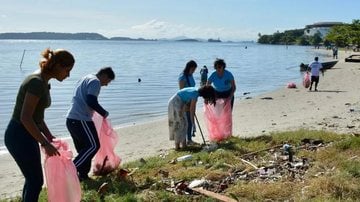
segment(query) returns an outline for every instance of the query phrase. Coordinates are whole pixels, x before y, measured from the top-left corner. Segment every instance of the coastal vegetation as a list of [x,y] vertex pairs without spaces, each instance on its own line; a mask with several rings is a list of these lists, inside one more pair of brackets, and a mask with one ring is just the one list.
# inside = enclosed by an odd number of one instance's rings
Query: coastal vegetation
[[[203,150],[199,147],[194,146],[188,150],[178,152],[173,150],[160,155],[123,164],[121,169],[109,175],[82,182],[83,197],[82,201],[217,201],[212,196],[189,190],[186,186],[198,179],[208,183],[202,187],[217,195],[240,201],[357,201],[360,197],[360,186],[359,182],[360,174],[360,138],[352,135],[343,135],[322,131],[299,130],[290,132],[282,132],[250,139],[242,139],[234,137],[218,144],[216,149],[211,150]],[[183,161],[175,161],[179,157],[190,154],[193,158]],[[42,190],[40,201],[46,201],[46,189]],[[18,197],[10,201],[20,201]],[[292,155],[290,162],[290,150]]]
[[360,21],[358,18],[357,20],[353,20],[351,24],[344,24],[338,25],[331,27],[329,33],[324,37],[318,32],[312,36],[308,36],[304,34],[304,29],[299,29],[289,30],[282,32],[277,31],[273,34],[267,35],[263,35],[259,33],[258,43],[265,44],[273,44],[292,45],[296,44],[297,45],[312,45],[317,46],[321,44],[326,45],[324,46],[335,45],[341,47],[349,46],[353,45],[354,46],[360,46]]
[[349,45],[353,45],[359,47],[360,47],[360,19],[356,20],[353,20],[352,24],[348,24],[340,25],[332,27],[332,28],[325,38],[325,40],[326,40],[340,47],[344,47]]

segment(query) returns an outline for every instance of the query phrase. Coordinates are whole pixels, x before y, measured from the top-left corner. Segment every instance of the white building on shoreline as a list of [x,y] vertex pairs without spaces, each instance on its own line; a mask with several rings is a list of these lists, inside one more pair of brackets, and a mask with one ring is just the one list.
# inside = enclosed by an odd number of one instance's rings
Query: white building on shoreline
[[342,25],[345,23],[339,22],[318,22],[311,25],[306,25],[304,30],[304,34],[307,36],[314,36],[315,34],[319,32],[320,33],[322,38],[326,36],[328,33],[331,27],[337,25]]

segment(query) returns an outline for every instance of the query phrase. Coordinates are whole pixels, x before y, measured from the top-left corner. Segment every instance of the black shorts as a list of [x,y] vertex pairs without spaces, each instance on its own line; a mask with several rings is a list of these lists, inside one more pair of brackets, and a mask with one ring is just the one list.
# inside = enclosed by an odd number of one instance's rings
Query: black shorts
[[230,90],[221,92],[219,91],[215,91],[217,99],[218,98],[229,98],[231,94],[232,90],[231,88]]
[[315,82],[318,83],[319,81],[319,76],[311,76],[311,82]]

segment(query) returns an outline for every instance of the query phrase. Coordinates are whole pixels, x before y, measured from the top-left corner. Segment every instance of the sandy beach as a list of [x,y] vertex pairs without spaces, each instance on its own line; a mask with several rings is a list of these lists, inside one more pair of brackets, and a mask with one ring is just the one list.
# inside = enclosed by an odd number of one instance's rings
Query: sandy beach
[[[275,91],[252,97],[251,92],[246,99],[237,100],[234,107],[233,116],[233,135],[240,137],[251,137],[270,134],[277,131],[296,130],[301,128],[308,129],[333,131],[339,133],[360,134],[360,102],[359,98],[360,92],[360,63],[345,63],[343,59],[351,54],[350,52],[340,52],[339,62],[331,69],[326,71],[324,76],[320,76],[320,80],[317,92],[307,90],[299,82],[296,89],[288,89],[284,83],[284,87]],[[125,162],[160,154],[165,152],[173,147],[173,142],[168,141],[168,136],[167,117],[143,124],[136,124],[132,126],[117,129],[119,137],[119,141],[116,151]],[[21,194],[22,188],[24,181],[19,169],[10,155],[0,155],[0,168],[2,172],[0,174],[0,198],[2,199],[15,196]],[[203,118],[203,114],[202,109],[197,109],[197,115],[206,140],[207,138],[207,132]],[[198,129],[195,141],[202,142],[201,136]],[[242,91],[247,91],[238,84],[238,89]],[[324,50],[314,50],[316,55],[316,51],[326,51]]]

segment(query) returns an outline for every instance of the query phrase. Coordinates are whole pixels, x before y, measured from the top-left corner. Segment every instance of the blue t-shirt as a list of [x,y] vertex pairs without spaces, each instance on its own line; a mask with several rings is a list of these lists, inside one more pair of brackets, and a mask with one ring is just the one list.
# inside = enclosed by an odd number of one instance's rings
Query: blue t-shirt
[[322,67],[322,64],[320,62],[316,61],[312,62],[309,66],[311,69],[311,75],[314,76],[319,76],[319,72]]
[[208,80],[208,81],[212,83],[212,85],[216,91],[221,92],[229,91],[231,88],[231,81],[235,80],[234,79],[232,73],[226,70],[224,70],[224,73],[222,77],[220,78],[217,73],[216,71],[211,74]]
[[[188,76],[188,81],[185,75],[183,74],[185,73],[182,73],[179,75],[178,82],[182,81],[186,82],[185,83],[184,87],[194,87],[195,85],[195,81],[193,77],[193,75],[188,75],[187,78]],[[190,85],[188,84],[190,83]],[[189,83],[188,82],[189,80]]]
[[91,74],[84,77],[80,80],[78,82],[76,85],[75,91],[72,100],[71,106],[68,112],[66,117],[72,119],[78,120],[91,121],[94,110],[90,107],[88,106],[86,102],[86,98],[88,94],[98,97],[99,93],[100,93],[101,85],[100,80],[93,74]]
[[193,87],[186,87],[188,88],[184,88],[178,91],[177,94],[181,99],[184,103],[190,103],[192,99],[193,100],[197,100],[199,96],[199,94],[197,88]]

